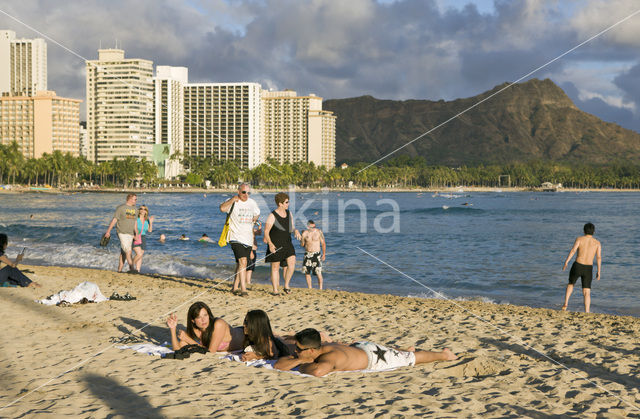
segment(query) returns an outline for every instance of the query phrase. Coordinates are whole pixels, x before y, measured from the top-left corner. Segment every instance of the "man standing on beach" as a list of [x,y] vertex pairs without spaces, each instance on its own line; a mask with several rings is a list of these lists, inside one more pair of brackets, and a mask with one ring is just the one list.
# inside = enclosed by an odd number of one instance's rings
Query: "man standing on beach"
[[251,193],[251,186],[247,183],[243,183],[239,185],[238,194],[221,204],[219,208],[221,212],[230,213],[229,222],[229,240],[236,262],[236,272],[232,292],[244,296],[248,295],[246,288],[246,271],[251,255],[254,238],[253,226],[260,214],[259,208],[256,202],[249,197]]
[[136,206],[137,198],[136,194],[131,193],[127,195],[126,203],[117,207],[113,218],[104,236],[109,238],[111,231],[115,225],[120,243],[121,250],[119,258],[118,272],[122,272],[125,260],[129,266],[129,272],[133,273],[137,273],[133,264],[131,253],[132,253],[132,245],[134,238],[136,220],[138,216]]
[[316,226],[313,220],[308,220],[307,225],[307,229],[302,233],[301,240],[301,244],[306,250],[303,261],[302,270],[305,276],[308,288],[312,288],[311,274],[318,276],[319,289],[323,290],[322,262],[324,262],[326,257],[326,243],[322,231],[318,228]]
[[591,223],[586,223],[583,229],[585,235],[577,238],[563,265],[563,272],[566,268],[569,261],[577,250],[577,256],[570,270],[569,278],[569,282],[566,289],[564,304],[562,308],[563,311],[567,310],[568,302],[573,290],[573,287],[579,276],[581,279],[585,310],[586,314],[590,312],[590,294],[594,255],[597,259],[597,269],[596,280],[600,281],[601,271],[601,243],[593,237],[595,230],[595,226]]
[[295,334],[295,349],[296,355],[282,357],[275,363],[274,368],[282,370],[290,370],[298,366],[301,373],[308,374],[319,377],[338,371],[349,371],[366,370],[381,371],[406,366],[410,366],[437,361],[446,361],[458,359],[456,355],[446,348],[441,352],[417,351],[412,347],[405,351],[386,347],[369,342],[358,342],[349,346],[338,343],[322,343],[320,334],[317,330],[309,328]]

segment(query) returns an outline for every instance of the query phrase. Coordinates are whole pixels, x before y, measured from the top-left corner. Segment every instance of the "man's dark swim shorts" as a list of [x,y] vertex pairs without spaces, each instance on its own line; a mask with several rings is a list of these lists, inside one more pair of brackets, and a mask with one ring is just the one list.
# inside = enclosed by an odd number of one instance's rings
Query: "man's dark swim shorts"
[[571,268],[569,275],[569,284],[575,284],[579,276],[581,278],[582,288],[585,289],[591,289],[592,275],[593,265],[585,265],[575,262],[574,262]]
[[240,258],[246,258],[248,262],[250,259],[250,254],[252,249],[251,245],[247,246],[241,243],[233,241],[234,242],[230,242],[234,255],[236,263],[237,262],[238,262]]

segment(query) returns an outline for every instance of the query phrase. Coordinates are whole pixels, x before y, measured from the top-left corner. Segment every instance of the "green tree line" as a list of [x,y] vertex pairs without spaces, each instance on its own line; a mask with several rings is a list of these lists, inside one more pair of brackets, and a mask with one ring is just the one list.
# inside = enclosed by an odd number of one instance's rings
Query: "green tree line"
[[[171,159],[180,159],[188,173],[175,182],[187,183],[194,186],[204,186],[207,180],[213,187],[224,187],[235,184],[240,180],[249,182],[258,187],[281,188],[293,184],[302,187],[346,187],[407,188],[436,188],[456,186],[505,187],[509,182],[512,187],[539,187],[543,182],[562,183],[565,187],[580,188],[603,188],[640,189],[640,166],[627,163],[613,163],[605,165],[575,165],[547,161],[454,167],[427,165],[424,159],[402,156],[391,159],[378,166],[358,163],[345,168],[338,167],[329,169],[311,163],[301,162],[280,164],[274,160],[270,160],[252,169],[242,169],[237,161],[218,161],[212,158],[181,156],[174,155]],[[95,164],[85,159],[56,151],[38,158],[24,158],[16,142],[6,145],[0,145],[0,184],[50,185],[57,187],[72,187],[80,183],[92,183],[96,185],[130,187],[135,180],[147,185],[166,184],[172,182],[157,177],[157,168],[152,162],[132,157]]]

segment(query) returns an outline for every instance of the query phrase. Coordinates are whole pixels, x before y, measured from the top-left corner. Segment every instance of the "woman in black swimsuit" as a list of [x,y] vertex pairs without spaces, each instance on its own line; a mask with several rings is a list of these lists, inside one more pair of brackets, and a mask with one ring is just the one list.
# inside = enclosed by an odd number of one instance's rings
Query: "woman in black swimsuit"
[[273,294],[277,296],[280,278],[279,271],[281,262],[286,261],[287,265],[283,272],[284,280],[284,292],[288,294],[290,291],[289,284],[295,268],[295,250],[292,243],[291,234],[293,232],[297,240],[301,239],[300,233],[294,226],[293,219],[289,210],[289,196],[282,192],[275,195],[275,201],[278,207],[268,217],[265,224],[264,235],[264,241],[268,246],[265,261],[271,263],[271,279],[273,287]]
[[243,353],[241,359],[247,361],[258,359],[277,359],[284,356],[292,354],[290,348],[278,337],[274,336],[267,313],[262,310],[251,310],[246,315],[244,321],[244,341],[245,353]]

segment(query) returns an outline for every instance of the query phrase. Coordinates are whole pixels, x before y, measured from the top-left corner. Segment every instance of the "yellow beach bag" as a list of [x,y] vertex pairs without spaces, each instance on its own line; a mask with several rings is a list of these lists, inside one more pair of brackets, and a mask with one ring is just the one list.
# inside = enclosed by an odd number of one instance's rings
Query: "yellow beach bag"
[[235,203],[234,203],[231,208],[229,212],[229,214],[227,214],[226,220],[221,234],[218,243],[220,247],[224,247],[228,244],[229,234],[229,229],[230,217],[234,207]]

